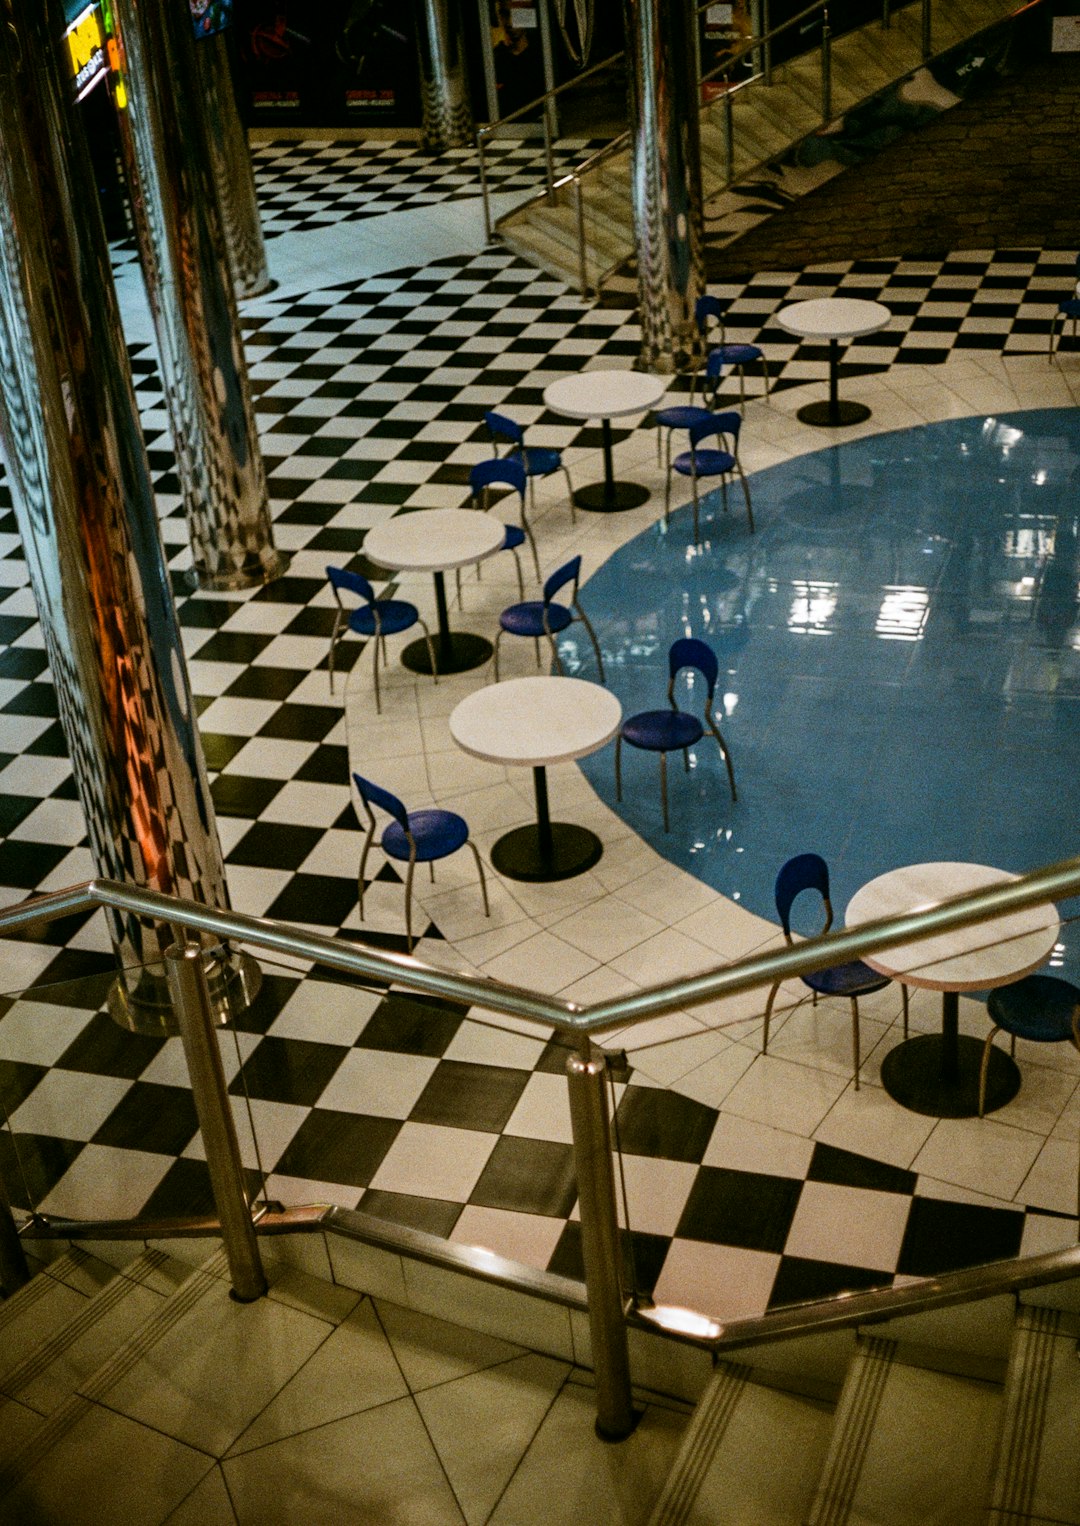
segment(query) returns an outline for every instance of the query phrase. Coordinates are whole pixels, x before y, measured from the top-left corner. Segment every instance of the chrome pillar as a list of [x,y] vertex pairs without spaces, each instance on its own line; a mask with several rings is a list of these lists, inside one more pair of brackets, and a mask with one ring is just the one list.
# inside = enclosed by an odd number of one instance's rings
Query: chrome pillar
[[223,32],[198,41],[196,53],[209,130],[208,136],[228,261],[237,298],[243,300],[265,293],[271,286],[247,134],[238,109],[229,58],[227,34]]
[[122,152],[131,189],[140,255],[157,336],[195,574],[200,587],[234,589],[265,583],[281,573],[286,559],[274,547],[266,484],[215,183],[214,164],[196,49],[209,44],[195,41],[188,7],[169,0],[112,0],[125,54],[127,106],[118,112]]
[[[59,65],[65,11],[59,0],[0,0],[0,436],[10,475],[14,507],[96,870],[102,876],[228,908],[225,873],[158,522],[89,155],[73,102],[72,80]],[[109,999],[116,1016],[131,1026],[163,1032],[170,1008],[159,960],[171,936],[136,915],[115,912],[109,922],[122,970]],[[219,967],[219,983],[237,985],[228,960]]]
[[188,1071],[216,1207],[235,1297],[244,1303],[261,1297],[267,1289],[245,1186],[242,1161],[226,1085],[201,946],[190,944],[173,946],[166,951],[168,979]]
[[618,1441],[629,1435],[637,1422],[632,1403],[628,1345],[607,1098],[605,1061],[584,1037],[581,1054],[571,1054],[567,1061],[568,1087],[593,1364],[596,1385],[597,1433],[603,1440]]
[[427,146],[437,151],[471,144],[474,136],[465,65],[460,0],[421,0],[417,22],[417,37],[420,65],[424,140]]
[[691,369],[701,361],[703,349],[695,320],[695,302],[704,292],[700,144],[694,35],[696,20],[694,0],[624,0],[630,101],[632,195],[642,337],[639,369],[664,372]]

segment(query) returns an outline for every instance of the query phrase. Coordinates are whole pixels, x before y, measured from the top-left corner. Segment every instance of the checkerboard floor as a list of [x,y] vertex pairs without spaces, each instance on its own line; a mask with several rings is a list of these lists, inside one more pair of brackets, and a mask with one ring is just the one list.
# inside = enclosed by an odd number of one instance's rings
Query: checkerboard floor
[[[497,404],[530,425],[531,441],[563,448],[571,465],[597,455],[601,431],[544,413],[541,391],[553,376],[590,364],[630,365],[638,347],[633,311],[618,299],[594,308],[511,255],[496,249],[362,280],[246,306],[243,324],[279,546],[293,554],[287,575],[247,595],[191,593],[184,576],[189,557],[160,379],[151,348],[135,346],[132,361],[235,906],[397,951],[405,949],[401,882],[373,855],[364,926],[357,919],[356,873],[362,837],[348,788],[349,767],[376,745],[363,708],[330,693],[324,666],[334,609],[323,570],[331,560],[386,580],[362,555],[365,530],[400,511],[463,504],[469,466],[489,453],[481,414]],[[362,984],[334,985],[303,969],[265,964],[262,992],[221,1041],[253,1188],[286,1201],[328,1200],[473,1242],[576,1277],[581,1267],[561,1044],[526,1024],[492,1026],[489,1014]],[[761,1059],[746,1033],[731,1043],[743,1068],[702,1096],[639,1056],[612,1076],[630,1211],[626,1245],[639,1289],[726,1315],[1052,1246],[1076,1237],[1062,1190],[1025,1194],[959,1183],[943,1133],[939,1172],[912,1168],[916,1153],[864,1128],[859,1149],[819,1137],[835,1097],[804,1057]],[[178,1042],[135,1037],[114,1027],[103,1010],[112,964],[102,916],[75,916],[5,947],[7,997],[0,1004],[0,1169],[17,1203],[75,1216],[206,1211],[210,1193]],[[747,426],[780,451],[791,420],[782,395],[822,376],[823,348],[798,343],[772,321],[783,301],[844,291],[882,298],[895,314],[889,329],[847,348],[844,371],[929,390],[968,351],[966,378],[1045,347],[1049,317],[1072,272],[1073,253],[1004,252],[958,255],[936,266],[883,260],[769,275],[718,293],[731,299],[728,336],[763,345],[779,406],[751,402]],[[0,482],[0,896],[7,904],[93,873],[7,487]],[[1080,1073],[1067,1072],[1039,1148],[1057,1148],[1073,1172]],[[806,1128],[780,1116],[777,1097],[802,1084],[823,1109]],[[619,450],[652,453],[654,435],[643,418],[614,431]],[[304,158],[301,144],[279,145],[281,175]],[[441,935],[435,920],[422,929],[421,955],[437,952]],[[403,729],[392,744],[403,755],[415,745]],[[356,643],[342,649],[343,671],[361,654]]]

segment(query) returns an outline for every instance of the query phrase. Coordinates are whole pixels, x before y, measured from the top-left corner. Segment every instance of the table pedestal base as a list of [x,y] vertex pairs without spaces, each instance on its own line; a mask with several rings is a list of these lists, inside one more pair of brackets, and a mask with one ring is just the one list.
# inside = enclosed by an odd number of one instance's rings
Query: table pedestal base
[[636,508],[647,502],[651,496],[649,490],[639,484],[615,481],[610,484],[602,483],[592,484],[576,490],[573,496],[575,505],[587,511],[600,512],[617,512]]
[[[433,637],[439,676],[468,671],[479,667],[491,657],[493,644],[485,638],[466,632],[452,632],[445,643],[437,633]],[[421,637],[404,648],[401,659],[404,666],[415,673],[431,674],[430,655],[426,641]]]
[[549,822],[550,847],[542,841],[542,829],[537,823],[517,828],[503,835],[494,845],[491,852],[492,865],[504,876],[516,880],[545,882],[567,879],[583,873],[597,863],[602,855],[603,848],[601,840],[589,830],[573,824]]
[[[943,1047],[945,1042],[941,1034],[925,1034],[906,1040],[890,1051],[882,1062],[881,1077],[884,1088],[892,1098],[908,1109],[927,1116],[950,1118],[974,1117],[978,1115],[979,1074],[985,1041],[967,1036],[958,1036],[957,1064],[954,1076],[948,1079],[943,1073]],[[1021,1083],[1020,1072],[1014,1061],[1002,1049],[992,1048],[988,1067],[985,1112],[989,1113],[1005,1105],[1017,1094]]]
[[852,425],[862,422],[871,416],[871,408],[858,402],[839,401],[834,404],[828,401],[816,401],[804,405],[797,411],[797,416],[800,421],[820,427],[835,427]]

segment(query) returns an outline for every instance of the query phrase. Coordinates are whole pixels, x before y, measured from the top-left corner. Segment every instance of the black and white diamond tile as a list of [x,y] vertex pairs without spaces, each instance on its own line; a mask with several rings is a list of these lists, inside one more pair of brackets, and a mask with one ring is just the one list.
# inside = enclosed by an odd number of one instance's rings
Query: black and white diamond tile
[[[545,414],[541,392],[551,378],[593,360],[626,366],[638,352],[633,310],[618,300],[588,309],[565,287],[502,250],[493,249],[285,299],[248,303],[243,321],[279,545],[293,553],[288,576],[246,595],[191,592],[185,530],[159,374],[149,346],[135,346],[133,364],[234,903],[241,909],[404,951],[403,889],[394,870],[373,854],[364,925],[358,920],[356,874],[363,837],[349,795],[349,745],[339,684],[331,695],[325,661],[334,611],[324,572],[331,560],[385,580],[362,556],[366,529],[395,513],[465,502],[468,466],[490,452],[481,415],[496,404],[530,425],[534,443],[597,449],[600,430]],[[262,993],[221,1042],[253,1190],[290,1201],[328,1200],[465,1239],[580,1277],[582,1260],[560,1044],[491,1032],[463,1007],[351,982],[330,982],[266,963]],[[792,1135],[732,1152],[724,1114],[632,1072],[617,1079],[617,1120],[631,1210],[625,1253],[636,1286],[667,1302],[740,1312],[1047,1247],[1057,1231],[1054,1216],[963,1196],[896,1167]],[[112,959],[102,916],[72,918],[5,947],[6,986],[18,995],[0,1001],[0,1171],[17,1203],[63,1214],[207,1212],[210,1193],[178,1043],[121,1033],[103,1010]],[[889,329],[847,348],[845,365],[866,372],[943,361],[955,350],[1041,351],[1057,299],[1074,281],[1072,254],[1001,251],[928,265],[880,260],[764,276],[718,292],[729,299],[728,337],[762,344],[779,389],[821,376],[824,351],[796,343],[772,318],[784,301],[843,291],[881,298],[896,315]],[[0,902],[92,874],[7,488],[0,484]],[[468,193],[463,162],[427,163],[415,146],[320,148],[272,143],[257,152],[261,196],[296,205],[292,230],[340,211],[346,218]],[[342,644],[340,671],[363,655],[360,642]],[[521,166],[508,146],[504,187]]]

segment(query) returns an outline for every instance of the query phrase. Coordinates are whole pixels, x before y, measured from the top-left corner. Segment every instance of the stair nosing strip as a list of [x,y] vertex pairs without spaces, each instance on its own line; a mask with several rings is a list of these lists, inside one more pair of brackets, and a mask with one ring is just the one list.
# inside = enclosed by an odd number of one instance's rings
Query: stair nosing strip
[[866,1337],[855,1358],[863,1369],[854,1384],[850,1403],[838,1411],[834,1423],[840,1426],[837,1451],[833,1457],[812,1515],[813,1526],[841,1526],[850,1513],[876,1419],[896,1354],[897,1342],[879,1337]]
[[681,1452],[654,1508],[650,1526],[682,1526],[693,1503],[749,1379],[750,1369],[744,1365],[725,1362],[718,1369],[719,1382],[715,1377],[702,1404],[707,1404],[707,1413],[699,1406],[698,1414],[704,1416],[701,1425],[693,1428],[686,1451]]
[[[1024,1316],[1031,1321],[1019,1326],[1017,1333],[1022,1339],[1017,1344],[1028,1352],[1018,1377],[1018,1393],[1012,1409],[1013,1422],[997,1473],[991,1498],[991,1508],[1029,1514],[1035,1489],[1052,1374],[1054,1347],[1060,1322],[1058,1311],[1040,1308],[1032,1315]],[[1017,1367],[1021,1353],[1017,1350]]]

